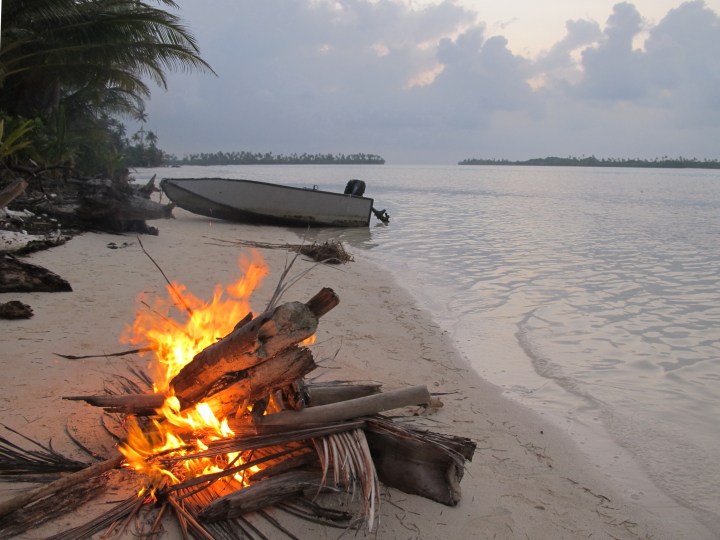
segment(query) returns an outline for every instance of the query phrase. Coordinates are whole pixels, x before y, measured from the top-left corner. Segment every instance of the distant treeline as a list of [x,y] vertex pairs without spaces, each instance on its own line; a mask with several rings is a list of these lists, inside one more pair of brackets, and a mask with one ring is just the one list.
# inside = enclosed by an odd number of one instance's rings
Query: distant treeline
[[170,165],[243,165],[268,164],[384,164],[385,160],[380,155],[361,153],[353,154],[310,154],[304,153],[299,155],[295,153],[288,155],[268,153],[256,153],[243,151],[235,152],[221,152],[185,155],[181,160],[171,155],[165,162]]
[[505,165],[528,166],[566,166],[589,167],[626,167],[649,168],[687,168],[720,169],[720,160],[699,160],[695,158],[689,159],[681,157],[671,159],[666,156],[652,160],[611,158],[599,159],[594,156],[589,157],[569,157],[565,158],[555,157],[538,158],[521,161],[514,161],[503,159],[465,159],[457,164],[462,165]]

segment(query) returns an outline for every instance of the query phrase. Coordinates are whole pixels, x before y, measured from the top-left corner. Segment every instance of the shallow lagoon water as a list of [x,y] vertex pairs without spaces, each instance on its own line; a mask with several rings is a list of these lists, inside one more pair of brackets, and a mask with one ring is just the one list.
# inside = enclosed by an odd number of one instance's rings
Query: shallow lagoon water
[[625,482],[627,493],[642,500],[642,483],[621,462],[637,463],[656,486],[720,530],[720,308],[720,171],[598,168],[413,166],[240,166],[142,170],[135,176],[141,181],[157,172],[159,176],[215,176],[243,178],[340,191],[351,177],[363,179],[378,209],[386,208],[392,219],[387,227],[373,219],[370,229],[310,230],[308,238],[341,238],[349,251],[391,271],[452,336],[464,357],[483,377],[504,388],[507,394],[563,426],[616,482]]

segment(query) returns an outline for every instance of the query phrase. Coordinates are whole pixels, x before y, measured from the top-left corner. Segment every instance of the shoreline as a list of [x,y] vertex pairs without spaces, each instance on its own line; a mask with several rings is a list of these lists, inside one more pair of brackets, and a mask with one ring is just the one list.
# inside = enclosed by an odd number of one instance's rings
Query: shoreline
[[[535,366],[525,367],[523,363],[534,364],[535,360],[524,347],[517,333],[508,333],[504,324],[499,322],[451,320],[448,307],[435,304],[430,294],[416,283],[402,282],[393,271],[385,267],[397,284],[433,317],[435,309],[442,308],[445,316],[436,319],[445,322],[439,324],[449,336],[458,354],[475,375],[500,391],[503,397],[542,419],[551,422],[575,447],[608,484],[634,504],[663,509],[662,512],[674,512],[680,517],[685,511],[695,514],[698,520],[710,527],[720,527],[717,516],[682,502],[658,485],[651,475],[632,453],[614,436],[603,418],[606,414],[599,403],[564,386],[561,381],[540,375]],[[482,329],[470,333],[470,326],[482,324]],[[484,359],[493,358],[486,366],[481,365]],[[374,265],[372,257],[366,257],[369,264]]]
[[[478,376],[451,339],[389,272],[375,266],[366,257],[339,267],[317,266],[284,296],[286,301],[307,298],[324,285],[337,290],[341,304],[321,321],[314,355],[323,361],[320,380],[343,379],[380,382],[388,389],[414,384],[427,384],[431,392],[443,393],[445,407],[427,419],[441,431],[472,438],[479,446],[462,482],[463,498],[457,507],[449,508],[409,495],[382,489],[392,502],[381,505],[379,537],[415,536],[419,538],[491,537],[573,538],[591,535],[598,538],[713,538],[712,534],[689,513],[664,507],[642,508],[625,500],[595,471],[577,445],[548,420],[501,394],[502,390]],[[102,381],[128,364],[124,359],[69,361],[54,357],[51,353],[86,354],[114,352],[124,347],[117,342],[123,327],[132,322],[138,292],[162,292],[165,282],[132,237],[84,233],[64,245],[28,258],[70,280],[74,293],[3,294],[2,300],[23,299],[34,307],[35,318],[7,324],[3,342],[3,369],[6,374],[0,408],[5,424],[43,442],[62,438],[63,421],[73,415],[81,428],[98,412],[83,404],[59,400],[62,395],[89,394],[102,389]],[[297,243],[297,234],[285,229],[256,227],[211,221],[176,210],[177,219],[159,222],[160,236],[141,238],[144,246],[172,280],[183,282],[195,295],[208,299],[216,283],[228,284],[238,275],[236,257],[248,248],[221,246],[213,239]],[[255,312],[261,310],[284,265],[286,254],[280,250],[260,250],[271,271],[252,304]],[[130,244],[123,249],[107,249],[109,242]],[[299,271],[314,264],[299,260],[294,270]],[[143,368],[146,359],[132,361]]]

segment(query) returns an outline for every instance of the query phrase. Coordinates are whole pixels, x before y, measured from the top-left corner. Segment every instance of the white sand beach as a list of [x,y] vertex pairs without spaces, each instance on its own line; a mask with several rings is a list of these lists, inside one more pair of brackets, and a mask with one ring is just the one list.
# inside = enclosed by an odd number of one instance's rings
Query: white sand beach
[[[638,505],[606,482],[569,438],[541,417],[502,396],[500,390],[478,377],[455,351],[451,340],[389,275],[361,260],[338,266],[316,266],[285,295],[284,300],[306,301],[322,287],[332,287],[340,297],[340,305],[321,319],[313,354],[322,366],[311,374],[322,380],[351,380],[380,382],[385,390],[426,383],[431,392],[442,393],[443,408],[430,413],[424,424],[440,432],[469,437],[478,443],[477,450],[461,484],[463,497],[458,507],[449,507],[392,489],[383,489],[378,530],[359,535],[378,538],[633,539],[708,539],[717,537],[674,502],[657,497],[652,506]],[[131,348],[118,342],[125,326],[133,322],[139,293],[164,294],[165,280],[133,236],[86,233],[59,247],[34,254],[27,259],[57,273],[72,283],[72,293],[2,294],[0,301],[19,300],[31,305],[35,314],[30,320],[2,322],[0,422],[42,442],[52,441],[54,449],[88,460],[65,435],[66,426],[96,449],[107,443],[97,433],[101,411],[81,402],[62,400],[62,396],[101,394],[105,381],[117,374],[127,374],[128,363],[143,369],[150,358],[133,357],[63,360],[53,353],[76,355],[105,354]],[[238,240],[274,243],[301,243],[298,233],[282,228],[248,226],[207,220],[176,209],[176,219],[151,223],[161,229],[158,237],[142,236],[141,242],[170,279],[183,283],[194,295],[209,299],[216,284],[229,284],[238,277],[238,256],[250,249],[230,244]],[[271,273],[252,299],[254,313],[263,310],[290,255],[281,249],[261,249]],[[21,538],[40,538],[79,524],[104,510],[99,500],[59,520],[28,533]],[[301,538],[338,538],[342,531],[287,520],[288,526]],[[24,486],[0,484],[0,500],[9,499]],[[315,264],[301,257],[293,268],[293,275]],[[171,529],[163,537],[175,538]]]

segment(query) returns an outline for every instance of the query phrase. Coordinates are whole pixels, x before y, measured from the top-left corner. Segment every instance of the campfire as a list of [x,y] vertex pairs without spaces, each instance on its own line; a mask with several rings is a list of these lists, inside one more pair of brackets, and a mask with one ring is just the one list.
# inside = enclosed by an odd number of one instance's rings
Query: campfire
[[167,298],[143,299],[135,321],[122,338],[148,355],[152,392],[67,397],[122,415],[126,433],[117,456],[86,467],[47,485],[0,504],[0,537],[3,523],[67,487],[97,480],[103,473],[120,466],[141,478],[139,493],[86,525],[56,537],[77,539],[100,531],[119,532],[141,508],[152,509],[158,516],[143,534],[154,537],[160,534],[162,517],[172,513],[186,537],[213,538],[234,527],[248,536],[246,516],[273,507],[307,518],[344,527],[376,527],[381,484],[452,506],[458,504],[465,461],[472,458],[476,446],[471,440],[410,427],[409,417],[391,418],[381,413],[415,407],[441,406],[424,385],[381,391],[380,385],[343,382],[316,383],[307,376],[317,368],[311,347],[320,319],[339,304],[338,294],[326,287],[306,301],[279,302],[287,290],[287,267],[271,300],[257,317],[250,304],[252,293],[270,273],[261,256],[253,250],[252,256],[240,259],[241,279],[228,286],[217,286],[210,301],[201,300],[179,283],[167,283]]

